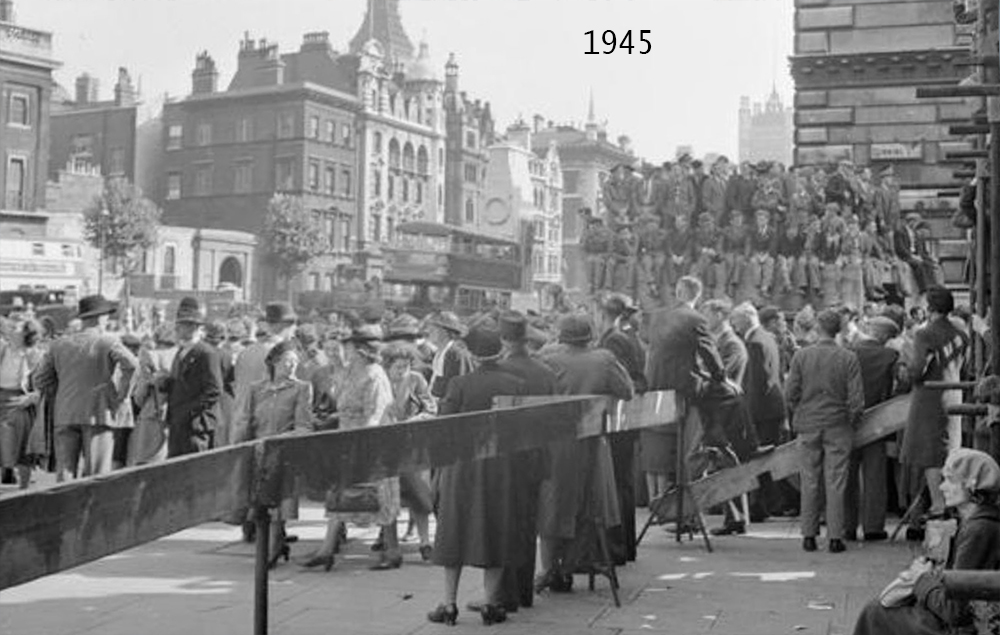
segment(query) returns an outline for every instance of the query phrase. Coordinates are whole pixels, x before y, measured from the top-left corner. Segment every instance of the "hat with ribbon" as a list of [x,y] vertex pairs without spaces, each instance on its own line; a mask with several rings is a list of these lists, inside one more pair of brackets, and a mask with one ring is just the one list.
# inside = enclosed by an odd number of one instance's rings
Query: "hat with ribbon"
[[82,319],[97,317],[101,315],[113,314],[117,311],[117,307],[100,294],[87,296],[80,299],[78,305],[78,313],[77,318]]

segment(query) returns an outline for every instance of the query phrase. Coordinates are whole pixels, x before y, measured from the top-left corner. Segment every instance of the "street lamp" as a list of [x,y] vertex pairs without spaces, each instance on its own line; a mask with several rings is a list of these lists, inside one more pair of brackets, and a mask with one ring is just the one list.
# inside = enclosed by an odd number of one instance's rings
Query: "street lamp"
[[99,263],[98,294],[103,296],[104,259],[105,257],[105,227],[106,219],[109,215],[108,209],[102,204],[99,214],[98,238],[99,240]]

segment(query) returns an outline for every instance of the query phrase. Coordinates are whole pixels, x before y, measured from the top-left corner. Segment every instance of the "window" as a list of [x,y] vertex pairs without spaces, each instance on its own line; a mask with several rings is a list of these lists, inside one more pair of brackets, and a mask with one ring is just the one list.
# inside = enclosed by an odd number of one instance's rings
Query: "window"
[[207,123],[200,123],[196,129],[196,144],[199,146],[206,146],[211,144],[212,140],[212,135],[211,124]]
[[382,147],[383,143],[382,134],[377,131],[373,133],[373,148],[374,154],[379,155],[382,153],[383,149]]
[[389,244],[393,243],[395,236],[395,219],[391,217],[386,218],[387,241]]
[[382,184],[381,173],[377,169],[373,167],[372,172],[372,195],[376,197],[381,197]]
[[467,199],[465,205],[465,222],[472,225],[475,221],[475,211],[474,204],[472,199]]
[[428,169],[429,159],[427,150],[424,146],[420,146],[417,155],[417,172],[422,175],[428,175]]
[[320,274],[317,272],[313,272],[309,274],[308,291],[320,291]]
[[464,168],[464,177],[466,182],[471,183],[476,183],[477,181],[478,171],[475,165],[470,164],[466,164]]
[[371,234],[371,238],[373,241],[380,242],[381,240],[381,216],[378,214],[373,214],[372,217]]
[[175,275],[176,271],[176,247],[172,245],[166,245],[164,249],[163,260],[163,275]]
[[253,120],[249,117],[242,117],[237,124],[237,142],[248,142],[253,140],[254,133],[253,130]]
[[334,289],[336,282],[336,274],[332,273],[327,273],[324,284],[324,291],[331,291]]
[[466,134],[466,147],[472,149],[476,149],[476,134],[472,131],[468,131]]
[[27,206],[26,193],[26,170],[27,164],[25,158],[10,158],[7,167],[7,199],[6,203],[8,208],[14,210],[22,210]]
[[64,243],[61,247],[61,252],[63,257],[71,258],[74,257],[74,251],[72,246]]
[[292,158],[281,158],[276,161],[276,173],[275,186],[277,190],[282,191],[292,190],[294,186],[294,164]]
[[175,124],[168,127],[168,135],[167,148],[168,150],[179,149],[182,147],[182,143],[183,129],[181,125]]
[[336,182],[335,175],[336,171],[334,167],[327,166],[325,170],[326,182],[326,193],[329,195],[334,195],[336,192],[335,188]]
[[181,173],[169,173],[167,179],[167,193],[166,198],[169,200],[178,200],[181,196]]
[[318,161],[310,161],[308,169],[308,177],[309,189],[313,191],[320,191],[320,166]]
[[345,251],[349,251],[351,242],[351,223],[349,219],[342,219],[342,233],[341,235],[343,243],[342,244],[342,249]]
[[310,118],[309,131],[309,137],[318,140],[320,139],[320,120],[318,116],[313,116]]
[[551,254],[548,257],[548,270],[550,274],[559,274],[559,263],[558,256]]
[[324,233],[329,237],[329,242],[331,246],[335,244],[334,233],[335,218],[331,215],[326,215],[324,218]]
[[346,123],[341,125],[341,141],[344,146],[349,148],[353,146],[352,140],[353,134],[351,125]]
[[341,179],[343,183],[343,194],[346,196],[351,196],[352,192],[352,175],[349,169],[343,169],[341,172]]
[[544,255],[539,251],[534,251],[532,257],[532,263],[535,273],[543,273],[545,263],[544,259]]
[[423,183],[419,180],[415,182],[415,202],[419,204],[423,203]]
[[212,192],[212,165],[198,165],[195,170],[195,180],[194,193],[201,196],[210,195]]
[[287,113],[279,113],[277,124],[277,134],[278,138],[291,138],[294,133],[294,114],[285,112]]
[[402,181],[402,202],[409,202],[409,179],[403,176]]
[[110,175],[121,175],[125,174],[125,152],[124,148],[112,148],[111,151],[109,171]]
[[413,146],[408,141],[403,148],[403,169],[409,172],[413,172],[415,168],[415,155]]
[[565,170],[563,173],[563,190],[564,194],[576,194],[579,190],[579,172],[574,170]]
[[331,143],[335,143],[336,139],[336,122],[331,120],[326,121],[325,141]]
[[394,200],[395,194],[395,175],[389,174],[387,181],[388,184],[387,197],[390,201]]
[[22,126],[31,126],[30,111],[30,99],[28,95],[21,93],[12,93],[10,97],[8,117],[8,123],[13,125]]
[[245,161],[236,164],[235,170],[234,189],[234,193],[249,193],[252,189],[252,180],[253,164],[249,161]]
[[91,157],[93,150],[93,136],[86,134],[76,134],[72,140],[72,154],[75,156],[80,156]]
[[400,165],[400,148],[397,140],[394,138],[389,141],[389,164],[390,168],[399,169]]

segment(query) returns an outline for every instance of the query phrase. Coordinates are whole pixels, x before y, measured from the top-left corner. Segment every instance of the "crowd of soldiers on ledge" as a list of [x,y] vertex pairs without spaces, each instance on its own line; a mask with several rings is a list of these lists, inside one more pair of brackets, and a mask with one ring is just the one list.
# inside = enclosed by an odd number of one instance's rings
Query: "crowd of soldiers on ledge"
[[820,167],[790,167],[771,161],[743,162],[737,168],[722,155],[708,167],[686,154],[675,161],[655,166],[618,164],[602,186],[603,215],[585,207],[580,211],[584,227],[581,237],[590,292],[606,289],[633,290],[643,305],[661,303],[680,277],[691,274],[703,281],[708,296],[764,304],[799,293],[814,305],[848,304],[859,310],[867,300],[885,299],[890,284],[904,298],[917,298],[927,287],[942,283],[942,270],[935,257],[930,229],[922,215],[923,203],[904,215],[900,207],[900,189],[890,164],[873,173],[872,168],[845,161]]

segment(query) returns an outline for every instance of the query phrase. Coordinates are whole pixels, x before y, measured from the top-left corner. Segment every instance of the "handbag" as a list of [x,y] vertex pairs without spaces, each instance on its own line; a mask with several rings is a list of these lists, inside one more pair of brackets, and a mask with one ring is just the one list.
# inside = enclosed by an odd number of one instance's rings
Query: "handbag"
[[378,484],[374,483],[361,483],[330,491],[327,496],[326,503],[326,510],[333,512],[364,513],[377,513],[381,508]]

